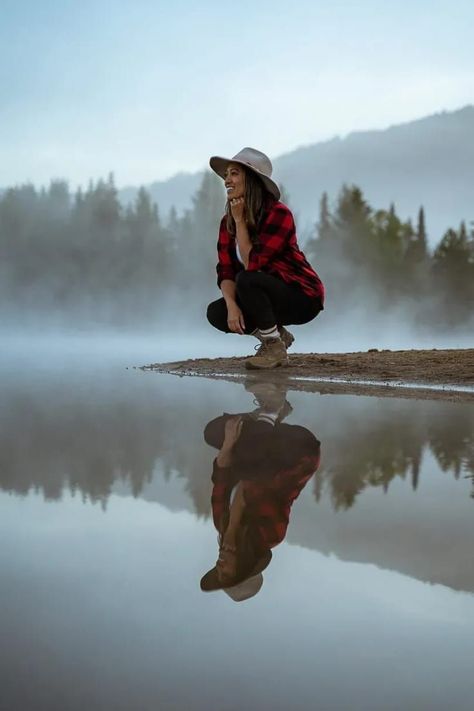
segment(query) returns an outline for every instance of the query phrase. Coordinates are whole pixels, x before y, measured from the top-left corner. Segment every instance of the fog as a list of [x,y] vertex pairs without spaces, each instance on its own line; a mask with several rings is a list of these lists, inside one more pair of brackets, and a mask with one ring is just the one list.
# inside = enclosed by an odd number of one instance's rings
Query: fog
[[[81,367],[87,362],[134,367],[152,363],[207,357],[228,357],[252,354],[257,341],[254,337],[217,332],[206,320],[206,303],[202,303],[202,310],[195,309],[195,314],[188,324],[185,313],[177,312],[158,322],[131,329],[128,324],[122,328],[85,324],[80,328],[52,326],[49,313],[42,322],[42,314],[35,316],[34,322],[20,328],[13,326],[13,314],[9,326],[4,324],[1,333],[2,360],[4,364],[11,358],[13,362],[24,361],[27,365],[35,362],[37,366],[74,361],[74,367]],[[365,308],[360,307],[333,319],[329,308],[319,314],[315,320],[302,326],[290,326],[296,340],[289,353],[328,353],[366,351],[371,348],[398,350],[417,349],[474,348],[474,326],[454,331],[431,328],[418,328],[407,320],[405,313],[373,314],[368,318]]]
[[[221,296],[216,284],[216,242],[218,225],[225,205],[221,180],[207,171],[193,199],[193,207],[180,216],[174,210],[163,216],[145,189],[139,189],[134,205],[122,208],[112,176],[73,195],[64,181],[53,181],[46,190],[27,185],[6,190],[0,198],[0,329],[3,349],[33,351],[44,357],[59,349],[66,355],[81,353],[110,358],[130,364],[205,356],[243,355],[253,351],[254,339],[217,333],[206,323],[206,305]],[[448,231],[434,251],[428,249],[423,210],[419,212],[416,225],[397,216],[394,204],[389,210],[370,207],[358,186],[345,186],[332,206],[324,194],[314,211],[316,227],[312,234],[300,234],[300,244],[326,286],[325,310],[311,323],[295,329],[295,352],[329,352],[366,350],[370,348],[459,348],[473,346],[474,320],[474,236],[464,223]]]
[[[8,364],[24,363],[25,367],[48,368],[52,365],[79,368],[103,365],[131,367],[154,363],[197,358],[242,356],[253,354],[257,341],[254,337],[219,333],[208,324],[204,309],[188,326],[180,315],[163,322],[139,329],[100,327],[96,325],[79,329],[42,326],[40,316],[36,325],[25,328],[4,327],[1,333],[1,345],[3,369]],[[329,312],[322,312],[312,323],[291,328],[296,340],[289,353],[328,353],[365,351],[371,348],[396,350],[417,349],[474,348],[473,328],[455,332],[417,329],[404,321],[403,314],[379,315],[368,322],[363,311],[349,311],[346,317],[333,321]]]

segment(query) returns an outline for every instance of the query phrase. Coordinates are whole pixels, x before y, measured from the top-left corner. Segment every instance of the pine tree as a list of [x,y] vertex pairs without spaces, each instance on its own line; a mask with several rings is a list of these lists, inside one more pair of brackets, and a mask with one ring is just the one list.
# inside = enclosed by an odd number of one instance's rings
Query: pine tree
[[316,227],[317,237],[322,243],[330,239],[332,235],[331,217],[329,209],[327,192],[324,192],[321,198],[320,203],[319,220]]
[[179,246],[187,258],[185,267],[189,281],[201,286],[210,279],[214,280],[214,274],[216,257],[215,250],[220,219],[224,213],[225,203],[225,197],[222,180],[210,171],[205,171],[201,184],[193,199],[193,208],[190,213],[191,229],[190,233],[183,235],[185,242]]
[[425,220],[423,207],[421,207],[418,214],[418,219],[416,231],[412,226],[411,221],[407,221],[406,228],[403,238],[405,249],[402,268],[401,281],[405,294],[416,298],[419,308],[421,300],[428,292],[429,259],[427,249],[425,224]]
[[372,210],[365,199],[361,189],[354,185],[350,186],[344,185],[339,195],[334,216],[334,224],[336,235],[340,248],[350,262],[355,266],[365,270],[370,269],[370,264],[373,248],[373,222],[371,218]]
[[473,243],[472,238],[468,234],[465,222],[462,222],[458,231],[451,228],[446,232],[433,255],[433,277],[437,292],[441,290],[445,308],[445,314],[451,322],[459,323],[472,313],[474,306],[474,278]]
[[425,215],[423,206],[421,206],[419,210],[418,217],[418,221],[416,235],[419,243],[423,248],[424,252],[426,252],[427,237],[426,233],[425,220]]

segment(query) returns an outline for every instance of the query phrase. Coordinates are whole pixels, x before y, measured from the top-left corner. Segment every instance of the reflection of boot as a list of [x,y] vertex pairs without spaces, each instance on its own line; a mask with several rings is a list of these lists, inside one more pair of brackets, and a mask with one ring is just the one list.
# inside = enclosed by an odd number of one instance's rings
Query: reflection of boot
[[288,358],[284,342],[279,338],[263,340],[255,355],[245,361],[245,367],[248,369],[271,369],[288,364]]
[[292,407],[286,399],[287,388],[283,385],[278,385],[271,382],[246,380],[245,388],[248,392],[252,392],[259,407],[257,412],[269,412],[277,414],[279,422],[285,417],[292,412]]
[[292,333],[287,330],[284,326],[279,326],[278,328],[280,335],[280,337],[284,343],[286,348],[288,349],[293,343],[295,339]]
[[279,414],[279,421],[281,422],[289,415],[290,415],[293,410],[293,408],[286,398],[284,404]]

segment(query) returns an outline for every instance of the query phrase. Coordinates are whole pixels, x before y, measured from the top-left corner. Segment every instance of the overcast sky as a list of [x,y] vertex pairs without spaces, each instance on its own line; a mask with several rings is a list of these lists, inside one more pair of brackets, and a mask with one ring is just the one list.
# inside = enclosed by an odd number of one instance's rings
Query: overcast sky
[[238,2],[174,0],[0,0],[0,187],[27,181],[45,185],[52,177],[67,177],[73,187],[114,171],[117,185],[138,184],[165,178],[179,171],[195,171],[205,166],[211,154],[232,155],[246,145],[257,147],[274,157],[304,145],[359,129],[382,128],[443,110],[452,110],[474,102],[474,54],[472,48],[473,0],[302,0],[242,0]]

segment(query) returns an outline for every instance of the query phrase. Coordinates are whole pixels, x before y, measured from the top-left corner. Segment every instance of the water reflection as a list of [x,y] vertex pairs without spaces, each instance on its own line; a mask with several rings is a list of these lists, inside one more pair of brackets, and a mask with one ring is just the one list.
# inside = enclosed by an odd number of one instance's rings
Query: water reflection
[[[323,442],[323,456],[316,474],[300,493],[285,537],[287,542],[352,561],[375,564],[426,581],[441,583],[456,589],[474,591],[471,542],[474,530],[472,493],[474,489],[474,407],[468,403],[458,403],[320,395],[288,390],[291,407],[284,391],[252,391],[258,381],[248,381],[247,390],[240,384],[137,373],[106,374],[102,372],[55,380],[53,376],[34,380],[28,373],[4,384],[0,408],[0,489],[22,496],[40,494],[47,499],[58,501],[69,491],[88,502],[99,502],[104,509],[114,494],[157,502],[171,511],[191,511],[201,521],[216,517],[210,502],[214,483],[210,475],[210,448],[202,436],[207,423],[221,421],[221,436],[207,441],[220,451],[225,433],[222,411],[237,413],[243,418],[235,426],[240,437],[252,438],[251,425],[275,432],[303,425]],[[299,451],[285,435],[273,450],[296,466]],[[213,560],[212,551],[196,574],[198,580]],[[239,466],[253,466],[239,453]],[[269,478],[279,469],[270,456],[267,465],[274,466]],[[258,453],[248,446],[249,454],[258,462]],[[254,416],[249,412],[254,398]]]
[[[92,381],[87,388],[83,382],[62,383],[60,388],[46,380],[34,386],[27,378],[4,390],[0,405],[0,488],[23,496],[32,490],[40,490],[47,499],[60,499],[64,489],[81,493],[84,498],[104,504],[119,481],[126,483],[133,495],[139,496],[151,485],[159,467],[168,481],[178,475],[185,483],[189,503],[198,516],[209,516],[208,452],[202,442],[202,428],[220,399],[223,410],[236,399],[243,400],[243,389],[237,384],[227,386],[225,398],[215,384],[209,381],[185,381],[148,375],[126,383],[116,380]],[[329,493],[334,509],[346,510],[353,507],[363,492],[377,487],[387,492],[396,479],[409,480],[414,491],[420,488],[421,463],[429,451],[440,469],[457,480],[474,474],[474,408],[468,404],[384,400],[307,395],[308,404],[304,408],[296,392],[291,399],[299,403],[292,417],[303,421],[324,438],[325,457],[314,483],[315,498],[319,502],[325,490]]]
[[[451,474],[457,481],[462,473],[466,476],[474,472],[474,412],[472,407],[461,404],[457,406],[441,403],[436,408],[433,403],[407,402],[394,413],[381,410],[378,417],[359,419],[349,425],[343,420],[336,438],[330,444],[331,456],[318,474],[315,483],[315,497],[318,502],[324,488],[328,489],[335,510],[351,508],[365,489],[380,487],[387,492],[391,483],[397,478],[409,480],[414,491],[419,487],[422,460],[428,448],[434,456],[441,471]],[[470,496],[474,499],[474,480]]]
[[317,469],[320,457],[320,443],[310,431],[303,426],[286,424],[284,420],[293,409],[286,398],[286,388],[272,383],[248,381],[246,389],[254,394],[256,407],[252,412],[235,414],[224,413],[209,422],[204,429],[204,440],[219,451],[213,463],[212,479],[213,485],[211,500],[213,521],[218,532],[219,554],[216,565],[201,578],[201,589],[206,592],[223,590],[235,601],[240,602],[256,595],[263,584],[263,572],[272,560],[272,549],[284,540],[286,534],[292,505]]
[[[337,396],[273,389],[200,379],[183,379],[105,368],[79,373],[70,363],[63,373],[23,371],[3,380],[0,407],[0,601],[3,623],[1,708],[63,711],[177,708],[192,711],[227,708],[262,709],[379,709],[471,707],[474,601],[474,588],[472,557],[474,522],[471,488],[474,406],[462,404]],[[253,598],[237,606],[222,592],[204,594],[198,585],[218,555],[212,516],[230,548],[250,541],[251,560],[242,571],[230,560],[234,599]],[[225,475],[211,478],[211,463],[215,455]],[[282,660],[282,639],[289,659]]]

